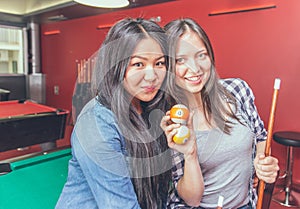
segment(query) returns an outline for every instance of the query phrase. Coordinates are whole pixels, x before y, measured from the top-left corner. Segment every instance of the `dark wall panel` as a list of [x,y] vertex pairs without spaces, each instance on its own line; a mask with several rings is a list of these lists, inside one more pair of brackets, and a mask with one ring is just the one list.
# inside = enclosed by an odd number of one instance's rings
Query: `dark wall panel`
[[26,76],[17,74],[16,75],[8,74],[0,74],[0,89],[4,89],[10,91],[9,98],[9,100],[19,100],[26,99],[27,97],[27,87]]

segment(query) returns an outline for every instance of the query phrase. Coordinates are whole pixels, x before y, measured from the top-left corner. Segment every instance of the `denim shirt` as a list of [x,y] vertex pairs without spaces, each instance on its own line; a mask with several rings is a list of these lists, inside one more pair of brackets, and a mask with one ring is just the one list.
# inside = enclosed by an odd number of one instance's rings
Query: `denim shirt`
[[69,162],[68,173],[68,177],[56,206],[56,209],[68,208],[77,209],[94,209],[98,208],[109,209],[139,209],[140,207],[130,178],[126,156],[125,141],[120,132],[114,116],[112,112],[100,104],[96,99],[92,99],[83,109],[78,117],[71,137],[72,153],[72,158]]

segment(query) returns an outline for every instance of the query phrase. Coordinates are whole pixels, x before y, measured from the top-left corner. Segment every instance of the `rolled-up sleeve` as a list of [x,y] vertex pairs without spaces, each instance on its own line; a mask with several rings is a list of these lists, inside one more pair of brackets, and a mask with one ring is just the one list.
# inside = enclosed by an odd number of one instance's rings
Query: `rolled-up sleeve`
[[263,141],[267,140],[266,139],[267,135],[266,129],[264,127],[264,123],[260,117],[257,110],[255,103],[255,97],[252,90],[249,86],[244,80],[237,78],[229,78],[231,79],[227,79],[221,80],[221,84],[237,99],[238,104],[244,113],[246,114],[249,124],[248,124],[252,131],[255,135],[256,142]]

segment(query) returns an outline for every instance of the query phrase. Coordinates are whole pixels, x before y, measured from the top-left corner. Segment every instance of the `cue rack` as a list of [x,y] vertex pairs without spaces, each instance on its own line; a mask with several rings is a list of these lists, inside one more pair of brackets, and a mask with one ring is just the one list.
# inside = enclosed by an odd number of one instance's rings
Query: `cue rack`
[[94,53],[90,58],[86,59],[76,60],[77,81],[76,82],[73,93],[72,100],[72,125],[74,125],[78,115],[86,103],[93,98],[91,90],[91,85],[92,75],[95,63],[96,57],[96,53]]

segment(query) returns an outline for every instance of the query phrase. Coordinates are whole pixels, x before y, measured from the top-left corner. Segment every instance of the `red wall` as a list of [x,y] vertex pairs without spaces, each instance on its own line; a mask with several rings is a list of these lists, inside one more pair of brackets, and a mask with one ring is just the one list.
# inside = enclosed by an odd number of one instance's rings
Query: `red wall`
[[[161,25],[179,17],[191,17],[197,20],[206,30],[213,44],[216,56],[217,68],[221,77],[240,77],[247,81],[252,88],[256,97],[256,104],[262,118],[267,126],[272,97],[274,78],[281,78],[281,88],[279,93],[274,127],[274,131],[287,130],[300,131],[300,108],[300,84],[298,80],[300,76],[300,52],[300,29],[299,25],[300,15],[300,0],[294,0],[285,1],[279,0],[189,0],[176,0],[178,1],[116,12],[97,16],[41,25],[42,32],[54,30],[60,30],[61,34],[51,35],[42,35],[41,39],[42,49],[42,72],[46,74],[47,88],[46,93],[47,105],[71,110],[72,95],[76,77],[76,60],[87,59],[97,50],[104,38],[108,29],[96,30],[97,26],[101,24],[110,24],[124,17],[137,17],[141,16],[145,18],[160,16],[162,20]],[[215,16],[208,16],[209,12],[229,9],[244,8],[264,5],[276,5],[276,8],[272,9]],[[273,142],[272,147],[273,154],[279,158],[283,170],[286,155],[284,147]],[[300,179],[299,170],[300,153],[296,153],[294,178]],[[60,95],[54,95],[53,90],[55,84],[60,87]]]

